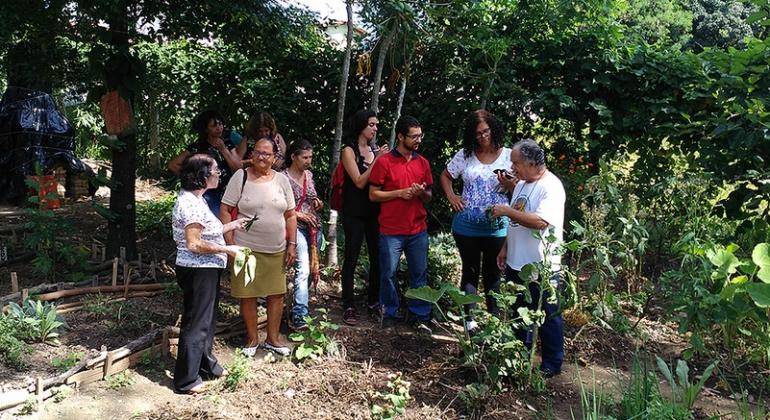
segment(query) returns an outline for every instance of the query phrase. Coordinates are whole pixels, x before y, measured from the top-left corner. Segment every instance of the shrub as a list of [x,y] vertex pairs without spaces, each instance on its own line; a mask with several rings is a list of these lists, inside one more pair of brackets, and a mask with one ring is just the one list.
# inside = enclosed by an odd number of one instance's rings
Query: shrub
[[66,323],[56,312],[56,306],[47,302],[35,301],[28,299],[23,302],[21,306],[13,302],[9,304],[9,317],[17,323],[22,339],[45,342],[55,340],[59,335],[60,328],[66,327]]
[[292,341],[301,342],[294,350],[294,355],[295,359],[300,361],[306,359],[316,360],[325,354],[332,355],[338,353],[338,342],[327,334],[331,331],[337,330],[339,326],[333,323],[328,320],[328,311],[322,308],[316,311],[321,314],[320,322],[313,317],[305,315],[304,319],[307,324],[307,330],[296,333],[292,333],[289,337]]
[[136,224],[137,232],[148,232],[154,230],[160,231],[170,235],[171,231],[171,215],[176,198],[176,194],[170,193],[160,198],[141,202],[137,202],[136,213]]
[[23,360],[22,356],[28,352],[28,347],[21,339],[22,334],[19,328],[19,324],[14,319],[7,315],[0,313],[0,360],[7,366],[20,370],[24,368],[26,364]]

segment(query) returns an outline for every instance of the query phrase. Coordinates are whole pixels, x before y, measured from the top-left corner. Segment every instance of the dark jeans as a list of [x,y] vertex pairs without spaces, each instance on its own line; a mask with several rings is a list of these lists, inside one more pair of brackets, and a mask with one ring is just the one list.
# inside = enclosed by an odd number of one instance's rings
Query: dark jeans
[[[564,321],[559,310],[559,304],[550,304],[546,302],[551,293],[545,291],[542,296],[544,309],[546,314],[545,322],[539,327],[539,335],[541,346],[542,363],[540,369],[555,372],[560,372],[564,356]],[[532,298],[532,303],[527,303],[523,295],[519,296],[513,308],[514,315],[519,307],[527,307],[531,310],[537,310],[538,301],[541,297],[540,288],[538,282],[529,282],[529,288]],[[516,335],[529,349],[532,345],[532,329],[517,330]],[[506,266],[505,276],[506,280],[521,284],[524,281],[520,279],[518,271]],[[551,280],[552,284],[556,282],[556,289],[561,275],[557,272]]]
[[[477,294],[480,270],[485,293],[487,309],[489,313],[498,316],[499,310],[495,299],[489,292],[499,292],[501,274],[496,262],[496,258],[506,238],[502,237],[472,237],[453,233],[462,262],[461,289],[468,294]],[[476,304],[465,305],[465,311],[470,319],[470,310],[475,308]]]
[[193,268],[176,266],[177,281],[183,293],[183,311],[173,383],[176,391],[185,393],[202,382],[201,375],[222,376],[223,369],[211,352],[215,330],[220,275],[223,269],[217,268]]
[[342,287],[343,309],[354,306],[354,276],[363,242],[366,238],[369,261],[367,304],[372,305],[379,302],[380,273],[379,250],[378,246],[379,236],[379,227],[376,215],[371,215],[367,217],[348,216],[343,213],[342,221],[345,239],[344,254],[344,259],[342,267]]

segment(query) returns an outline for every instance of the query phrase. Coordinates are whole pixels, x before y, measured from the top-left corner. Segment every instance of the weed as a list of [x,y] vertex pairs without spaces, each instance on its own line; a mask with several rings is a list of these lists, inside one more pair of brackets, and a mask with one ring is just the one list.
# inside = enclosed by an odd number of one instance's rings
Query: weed
[[160,198],[147,201],[137,202],[136,211],[136,224],[137,232],[147,232],[153,230],[158,230],[170,235],[171,231],[171,215],[177,194],[168,194]]
[[89,314],[99,317],[106,315],[112,312],[114,306],[108,302],[111,300],[110,296],[99,293],[95,294],[89,294],[84,297],[82,311]]
[[322,308],[316,311],[321,314],[321,320],[316,323],[316,319],[310,316],[305,316],[304,319],[307,324],[307,329],[303,332],[291,334],[289,337],[292,341],[301,342],[294,350],[294,355],[295,359],[300,361],[308,358],[312,360],[316,360],[325,354],[330,355],[338,354],[338,343],[333,337],[329,337],[328,332],[339,329],[338,325],[333,323],[328,320],[328,311]]
[[109,388],[115,390],[119,389],[133,385],[134,381],[133,375],[131,374],[129,370],[125,370],[125,371],[109,376],[105,379]]
[[404,414],[406,406],[412,397],[409,392],[411,383],[402,379],[401,373],[395,374],[388,374],[387,390],[384,394],[378,391],[371,394],[372,400],[370,411],[372,418],[385,420],[392,419],[397,416]]
[[22,357],[24,354],[28,353],[28,346],[20,339],[23,335],[19,327],[21,325],[9,316],[0,313],[0,359],[5,365],[18,370],[22,370],[26,365]]
[[66,371],[73,367],[81,360],[84,355],[84,352],[70,352],[65,356],[61,358],[56,357],[52,359],[51,364],[52,367],[60,371]]
[[235,318],[240,317],[240,309],[239,305],[225,302],[219,302],[218,309],[218,314],[219,318],[227,319],[228,318]]
[[240,349],[236,349],[236,355],[230,364],[225,365],[230,374],[224,378],[223,384],[225,388],[230,391],[235,391],[241,383],[245,382],[251,378],[251,367],[249,359],[243,355]]
[[656,356],[657,365],[664,377],[669,383],[672,389],[672,397],[675,404],[680,404],[683,409],[691,410],[706,381],[709,379],[717,365],[718,361],[712,363],[705,369],[700,379],[697,383],[690,382],[689,373],[689,369],[686,362],[682,360],[677,360],[676,368],[674,374],[664,360]]
[[38,411],[39,407],[37,398],[34,396],[30,396],[20,407],[16,414],[20,416],[30,415]]
[[165,365],[160,351],[154,350],[144,352],[140,357],[137,363],[140,367],[148,371],[157,372],[163,372]]
[[53,400],[55,403],[59,403],[63,401],[73,393],[73,391],[71,387],[64,385],[57,387],[53,390]]
[[[592,369],[592,375],[591,388],[588,390],[583,382],[579,368],[577,371],[577,378],[580,388],[580,396],[582,420],[607,420],[612,418],[608,413],[612,404],[611,400],[605,392],[602,385],[597,390],[597,382],[595,377],[595,373]],[[570,409],[572,420],[576,418],[574,412]]]

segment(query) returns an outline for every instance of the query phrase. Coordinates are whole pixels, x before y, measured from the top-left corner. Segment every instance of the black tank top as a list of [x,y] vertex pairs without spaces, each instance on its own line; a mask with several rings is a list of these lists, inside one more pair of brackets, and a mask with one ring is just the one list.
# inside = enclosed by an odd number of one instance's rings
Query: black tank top
[[[343,214],[358,217],[377,217],[380,209],[379,203],[374,203],[369,200],[369,183],[366,184],[363,189],[358,188],[354,183],[346,171],[344,171],[345,175],[345,181],[343,187]],[[355,156],[358,169],[361,174],[368,169],[368,165],[358,151],[356,147],[352,147]]]

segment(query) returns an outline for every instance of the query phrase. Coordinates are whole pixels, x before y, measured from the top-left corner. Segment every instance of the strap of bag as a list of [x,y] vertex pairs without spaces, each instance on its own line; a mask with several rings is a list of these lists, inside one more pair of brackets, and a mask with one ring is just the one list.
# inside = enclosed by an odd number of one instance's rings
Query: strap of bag
[[238,207],[238,205],[240,201],[243,194],[243,191],[245,187],[245,184],[247,180],[247,173],[245,169],[241,169],[239,170],[243,171],[243,175],[241,189],[238,200],[237,201],[234,207],[236,210]]

